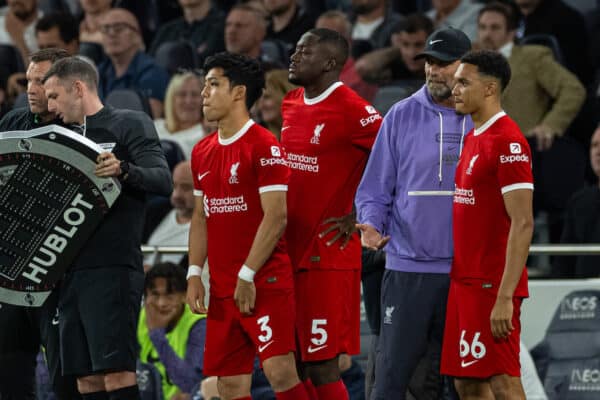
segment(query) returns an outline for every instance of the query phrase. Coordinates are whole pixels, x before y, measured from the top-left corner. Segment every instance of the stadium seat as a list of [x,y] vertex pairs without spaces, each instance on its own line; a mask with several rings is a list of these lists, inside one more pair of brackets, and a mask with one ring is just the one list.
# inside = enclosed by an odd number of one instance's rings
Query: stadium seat
[[375,95],[372,103],[375,108],[383,115],[397,102],[413,94],[423,83],[422,81],[416,81],[408,80],[406,81],[397,81],[390,85],[380,87]]
[[194,70],[197,66],[197,55],[195,54],[195,50],[191,43],[184,41],[169,41],[160,45],[156,51],[155,58],[157,64],[166,70],[172,76],[180,70],[183,69]]
[[105,100],[105,103],[115,108],[146,112],[151,118],[152,116],[150,106],[147,98],[134,90],[128,89],[117,89],[109,93]]
[[163,400],[163,394],[162,389],[161,376],[159,372],[152,364],[144,363],[138,360],[136,367],[136,374],[138,387],[140,392],[140,396],[142,400]]
[[79,48],[79,55],[86,57],[93,61],[95,65],[99,65],[105,58],[106,56],[101,45],[97,43],[91,42],[81,42]]
[[542,342],[536,346],[531,352],[549,400],[590,400],[600,398],[600,290],[583,290],[569,293],[560,303],[549,326]]
[[524,45],[540,45],[548,47],[552,50],[555,60],[560,64],[564,65],[564,58],[559,44],[555,36],[548,34],[531,34],[533,35],[528,35],[522,38],[521,39],[519,44]]

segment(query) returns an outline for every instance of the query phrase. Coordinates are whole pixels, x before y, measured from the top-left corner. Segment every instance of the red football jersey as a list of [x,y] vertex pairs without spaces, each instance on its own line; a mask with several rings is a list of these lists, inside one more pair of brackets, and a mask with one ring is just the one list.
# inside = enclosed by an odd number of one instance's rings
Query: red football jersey
[[[453,234],[455,252],[451,272],[451,278],[459,280],[480,280],[482,285],[488,285],[497,290],[504,272],[507,243],[511,222],[504,205],[503,194],[516,189],[533,189],[533,181],[530,149],[517,124],[503,112],[497,114],[471,134],[466,136],[464,146],[456,170],[456,186],[453,207]],[[513,295],[519,297],[528,296],[526,268]]]
[[281,142],[285,149],[291,173],[288,195],[288,222],[286,234],[290,257],[295,269],[353,269],[360,268],[360,240],[356,233],[344,250],[340,249],[340,242],[328,247],[325,243],[335,235],[335,231],[323,238],[318,238],[318,234],[325,228],[322,224],[327,218],[343,216],[351,212],[355,193],[382,120],[381,115],[367,102],[348,87],[339,82],[334,84],[316,98],[306,100],[303,87],[287,93],[283,101],[282,108],[283,123],[281,133]]
[[[283,151],[272,133],[250,120],[241,130],[229,139],[221,139],[216,132],[203,139],[193,148],[191,161],[194,184],[194,194],[203,198],[207,227],[208,262],[210,266],[210,284],[211,296],[222,298],[232,296],[238,279],[237,274],[246,260],[263,215],[259,194],[271,191],[286,191],[289,178],[289,171],[286,165]],[[254,280],[256,287],[283,288],[293,288],[292,272],[283,237],[278,243],[271,256],[257,273]]]

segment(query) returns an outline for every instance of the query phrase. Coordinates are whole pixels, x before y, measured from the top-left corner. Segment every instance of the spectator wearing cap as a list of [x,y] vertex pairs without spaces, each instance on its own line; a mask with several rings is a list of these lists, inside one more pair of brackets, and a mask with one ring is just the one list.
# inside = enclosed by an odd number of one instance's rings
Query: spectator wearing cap
[[78,53],[79,49],[79,32],[76,19],[71,14],[62,12],[56,12],[45,15],[36,22],[35,31],[37,44],[39,49],[52,48],[58,48],[66,50],[70,55],[74,55]]
[[421,394],[418,398],[442,398],[443,381],[439,373],[441,346],[443,336],[450,267],[453,255],[452,234],[452,209],[455,169],[464,135],[473,127],[470,117],[456,114],[451,93],[455,74],[461,58],[471,47],[471,42],[462,31],[452,28],[442,28],[428,36],[425,50],[417,57],[425,59],[425,85],[411,96],[395,104],[385,116],[370,156],[355,198],[358,222],[363,246],[373,250],[385,248],[386,259],[381,291],[381,312],[380,333],[375,368],[375,380],[374,399],[406,399],[409,382],[421,360],[427,355],[429,361],[423,386],[416,389]]
[[163,113],[163,104],[165,93],[169,80],[169,76],[166,70],[156,64],[152,58],[143,52],[143,43],[140,28],[137,20],[134,15],[125,9],[115,8],[106,12],[102,20],[100,28],[102,33],[104,53],[109,57],[98,66],[99,78],[99,96],[104,99],[112,91],[116,89],[131,89],[146,97],[149,101],[153,118],[160,118]]
[[433,20],[435,28],[448,27],[453,27],[462,31],[468,36],[471,41],[475,41],[477,36],[477,18],[478,12],[482,5],[471,0],[432,0],[432,4],[433,8],[427,12],[427,16]]
[[412,14],[394,28],[391,38],[391,46],[365,54],[356,63],[356,69],[365,80],[381,85],[400,80],[424,80],[424,66],[425,60],[421,58],[417,59],[414,58],[424,50],[426,40],[433,30],[433,23],[428,17],[422,14]]
[[183,16],[165,24],[159,28],[153,41],[149,53],[154,56],[159,47],[165,42],[184,40],[190,42],[195,49],[198,60],[198,65],[202,65],[204,60],[207,56],[224,50],[224,30],[225,18],[223,12],[215,7],[210,0],[177,0],[183,11]]
[[[355,66],[355,59],[350,55],[347,60],[340,74],[340,80],[359,94],[360,96],[369,101],[373,99],[377,90],[377,86],[366,82],[358,72]],[[351,45],[352,41],[351,34],[352,26],[350,21],[346,14],[337,10],[331,10],[320,15],[316,22],[315,28],[325,28],[333,30],[337,32],[345,38]]]

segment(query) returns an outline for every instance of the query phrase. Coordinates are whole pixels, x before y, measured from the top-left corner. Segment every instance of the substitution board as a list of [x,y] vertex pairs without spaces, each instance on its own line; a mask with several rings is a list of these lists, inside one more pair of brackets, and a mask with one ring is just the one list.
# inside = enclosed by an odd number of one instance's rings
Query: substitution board
[[28,131],[12,131],[0,133],[0,302],[24,306],[41,306],[58,280],[60,280],[82,247],[118,197],[121,190],[118,180],[111,178],[99,178],[94,173],[97,155],[104,150],[99,145],[79,134],[56,125],[52,125]]

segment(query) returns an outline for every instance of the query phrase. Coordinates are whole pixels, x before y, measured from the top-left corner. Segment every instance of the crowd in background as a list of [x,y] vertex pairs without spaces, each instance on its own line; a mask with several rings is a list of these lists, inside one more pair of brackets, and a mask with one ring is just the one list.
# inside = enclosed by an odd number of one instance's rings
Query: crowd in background
[[[600,189],[597,182],[600,172],[600,49],[597,39],[600,34],[600,3],[596,0],[521,0],[499,2],[462,0],[216,0],[8,0],[0,2],[0,117],[14,107],[27,106],[27,83],[25,72],[30,53],[45,47],[59,47],[92,60],[99,72],[99,95],[106,104],[144,110],[152,117],[173,174],[174,189],[170,198],[154,198],[150,200],[144,234],[148,245],[187,245],[187,234],[193,208],[193,186],[189,160],[193,145],[215,129],[202,116],[203,62],[207,56],[225,50],[259,59],[267,72],[265,91],[253,109],[254,118],[279,138],[282,121],[280,106],[286,93],[295,87],[287,79],[288,60],[302,34],[315,26],[336,30],[351,43],[351,54],[341,74],[341,79],[383,113],[394,103],[414,93],[425,83],[424,60],[414,60],[414,56],[423,51],[428,36],[437,27],[452,26],[465,32],[475,47],[502,52],[509,60],[514,76],[503,97],[503,107],[519,125],[532,147],[536,189],[533,202],[538,220],[536,241],[556,243],[600,243]],[[540,274],[551,277],[600,277],[600,257],[581,257],[554,257]],[[176,304],[182,292],[181,275],[164,265],[147,282],[146,299],[170,295]],[[201,358],[185,359],[175,368],[201,371]],[[195,376],[182,376],[181,387],[190,394]],[[343,370],[354,372],[352,362],[344,358]],[[186,321],[201,330],[202,319]],[[186,265],[185,259],[174,257],[167,260]],[[162,338],[149,336],[159,349]],[[158,260],[147,258],[148,267]]]

